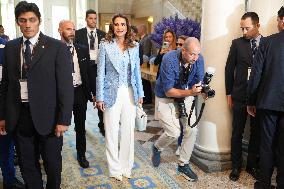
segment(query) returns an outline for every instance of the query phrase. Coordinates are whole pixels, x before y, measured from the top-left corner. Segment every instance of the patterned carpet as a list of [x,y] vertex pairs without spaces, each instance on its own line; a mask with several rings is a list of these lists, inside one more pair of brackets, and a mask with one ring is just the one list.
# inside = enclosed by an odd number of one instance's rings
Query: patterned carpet
[[[169,188],[214,188],[218,189],[223,188],[253,188],[254,179],[243,171],[238,182],[233,182],[228,179],[229,171],[207,174],[202,171],[192,164],[192,167],[199,177],[199,181],[194,183],[189,182],[177,173],[177,164],[176,166],[177,157],[174,153],[176,148],[176,144],[173,144],[162,153],[162,158],[161,165],[157,168],[152,167],[151,160],[151,147],[154,141],[158,138],[161,133],[161,129],[158,122],[154,120],[154,116],[153,105],[145,105],[144,108],[148,115],[148,126],[146,132],[135,132],[135,163],[134,165],[132,179],[125,179],[121,182],[120,182],[108,177],[108,173],[106,161],[104,139],[101,135],[97,126],[98,120],[95,111],[89,103],[87,114],[87,119],[86,123],[87,129],[87,158],[90,162],[90,168],[86,169],[80,168],[76,160],[75,137],[74,126],[70,127],[69,131],[65,133],[64,139],[63,156],[62,189],[115,189],[128,188],[132,189]],[[2,179],[0,176],[0,184]]]
[[176,165],[177,157],[174,153],[176,148],[176,143],[172,145],[162,153],[162,160],[161,165],[157,168],[152,167],[151,160],[151,147],[153,143],[159,136],[162,132],[158,122],[154,120],[154,115],[153,105],[145,105],[144,108],[148,116],[148,124],[146,132],[135,132],[135,163],[134,165],[132,179],[125,179],[121,182],[120,182],[108,177],[108,173],[105,154],[104,138],[101,135],[96,125],[98,121],[95,112],[90,105],[87,114],[87,157],[90,162],[91,167],[87,169],[83,169],[79,167],[76,158],[75,142],[73,127],[66,133],[64,145],[63,156],[64,165],[63,166],[63,173],[62,188],[71,189],[93,189],[102,188],[109,189],[130,188],[134,189],[167,188],[243,188],[253,188],[254,179],[243,171],[240,180],[237,182],[231,182],[228,178],[229,171],[207,174],[200,170],[196,166],[192,165],[193,169],[199,176],[199,181],[195,183],[189,182],[177,173],[177,167]]

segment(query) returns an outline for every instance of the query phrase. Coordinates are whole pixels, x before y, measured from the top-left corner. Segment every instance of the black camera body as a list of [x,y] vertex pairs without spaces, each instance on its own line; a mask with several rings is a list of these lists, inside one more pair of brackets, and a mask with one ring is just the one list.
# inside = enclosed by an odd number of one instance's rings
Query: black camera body
[[175,98],[174,100],[176,103],[178,107],[179,117],[179,118],[183,117],[187,117],[188,115],[186,111],[185,103],[184,102],[184,98]]
[[213,98],[215,95],[215,90],[211,89],[210,85],[208,84],[211,82],[213,75],[213,73],[211,72],[206,72],[204,76],[203,81],[201,85],[202,89],[201,92],[206,94],[208,97],[209,98]]

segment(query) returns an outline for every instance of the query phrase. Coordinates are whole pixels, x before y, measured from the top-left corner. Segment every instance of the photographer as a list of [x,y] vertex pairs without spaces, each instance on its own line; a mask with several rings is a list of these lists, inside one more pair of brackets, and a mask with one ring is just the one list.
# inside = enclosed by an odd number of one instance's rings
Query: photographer
[[[182,113],[190,110],[191,103],[190,102],[189,96],[195,96],[201,94],[202,87],[200,85],[200,81],[202,81],[204,74],[204,64],[203,57],[199,55],[200,53],[200,45],[199,40],[193,37],[189,37],[185,42],[182,48],[178,50],[174,50],[166,54],[163,58],[160,71],[160,75],[156,83],[155,92],[157,98],[158,116],[161,124],[164,129],[164,132],[153,145],[153,151],[152,162],[154,167],[158,167],[160,163],[160,155],[162,150],[169,145],[179,137],[181,127],[180,123],[183,118],[179,119]],[[183,124],[183,132],[184,134],[180,152],[178,167],[178,171],[182,173],[189,181],[196,181],[198,178],[196,174],[189,168],[189,160],[191,156],[196,138],[197,132],[197,128],[191,128],[187,125]],[[181,110],[180,102],[184,102],[182,107],[186,109]]]

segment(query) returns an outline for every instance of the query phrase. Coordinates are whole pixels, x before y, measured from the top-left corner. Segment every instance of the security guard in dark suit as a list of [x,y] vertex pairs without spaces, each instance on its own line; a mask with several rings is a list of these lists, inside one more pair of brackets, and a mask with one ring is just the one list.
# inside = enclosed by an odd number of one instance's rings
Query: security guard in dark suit
[[259,118],[261,134],[260,147],[260,158],[259,162],[260,174],[259,180],[255,183],[254,188],[257,189],[269,189],[271,186],[271,177],[273,173],[275,164],[277,168],[277,175],[276,179],[277,185],[277,189],[284,189],[284,107],[284,84],[283,86],[284,78],[284,7],[282,6],[278,12],[277,20],[279,33],[270,36],[265,38],[264,42],[260,45],[259,50],[255,57],[251,75],[248,86],[248,105],[247,110],[250,115],[255,116],[255,111],[257,108],[257,115]]
[[[15,188],[17,189],[24,188],[24,185],[17,179],[15,175],[14,158],[14,144],[13,139],[11,134],[7,134],[6,131],[5,132],[3,128],[0,131],[0,167],[2,172],[3,180],[3,189],[10,189]],[[6,41],[0,37],[0,65],[2,69],[4,47],[6,43]],[[1,75],[0,80],[2,79],[2,72],[0,72]]]
[[83,169],[89,167],[89,163],[86,158],[85,154],[86,150],[86,139],[85,122],[86,118],[87,104],[88,100],[93,101],[91,93],[95,94],[95,89],[91,89],[91,82],[96,82],[89,79],[91,74],[97,74],[90,72],[94,70],[90,69],[90,64],[89,49],[85,46],[76,43],[72,43],[75,37],[75,27],[73,22],[68,20],[64,20],[60,22],[58,31],[59,31],[61,37],[61,41],[65,43],[69,48],[71,54],[73,72],[72,74],[73,78],[74,94],[74,98],[73,111],[75,127],[76,135],[76,140],[77,158],[78,162]]
[[[225,79],[227,99],[229,108],[231,108],[233,112],[232,134],[231,141],[231,148],[232,170],[229,177],[232,181],[238,181],[242,164],[242,140],[248,114],[247,115],[246,106],[247,84],[252,64],[253,64],[253,56],[255,55],[258,46],[261,41],[261,36],[258,29],[260,27],[258,15],[254,12],[247,12],[242,16],[240,24],[243,33],[243,37],[233,40],[227,60],[225,71]],[[259,149],[259,130],[256,118],[250,117],[250,129],[251,133],[248,150],[247,164],[246,171],[255,178],[257,178]]]
[[[98,50],[100,41],[104,38],[106,33],[96,28],[97,18],[97,14],[94,10],[90,9],[86,11],[86,18],[85,18],[87,26],[78,30],[76,30],[75,35],[75,43],[77,43],[86,46],[89,50],[91,66],[89,69],[93,74],[89,75],[91,83],[91,88],[94,89],[96,88],[97,64],[96,59],[97,61]],[[99,121],[98,126],[102,135],[105,136],[105,133],[103,119],[103,112],[99,110],[98,109],[98,113]],[[94,105],[95,107],[96,97],[95,99],[96,94],[92,92]]]
[[68,130],[68,126],[71,124],[74,89],[72,82],[72,74],[71,61],[67,47],[60,41],[47,36],[41,33],[39,29],[41,21],[41,14],[36,4],[22,1],[15,6],[15,14],[16,22],[22,32],[23,36],[7,42],[5,46],[3,68],[3,75],[0,88],[0,128],[14,135],[14,139],[17,152],[19,156],[19,163],[22,176],[28,189],[43,189],[43,182],[39,158],[41,155],[47,177],[46,189],[59,189],[61,182],[62,160],[61,154],[63,142],[63,133]]

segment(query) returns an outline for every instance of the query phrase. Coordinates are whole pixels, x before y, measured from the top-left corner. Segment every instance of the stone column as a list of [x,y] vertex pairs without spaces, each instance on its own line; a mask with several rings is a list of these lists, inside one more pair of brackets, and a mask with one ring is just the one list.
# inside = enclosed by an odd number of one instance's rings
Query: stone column
[[202,5],[202,27],[201,36],[202,53],[204,56],[206,66],[215,67],[216,71],[210,86],[216,91],[215,97],[206,101],[206,105],[203,114],[202,118],[198,126],[199,128],[199,132],[192,158],[191,160],[203,170],[207,172],[220,171],[231,167],[230,157],[231,143],[230,145],[232,127],[231,124],[231,113],[227,105],[225,89],[225,82],[224,73],[226,61],[231,43],[231,41],[241,35],[240,25],[239,25],[241,16],[245,13],[245,0],[203,0]]

